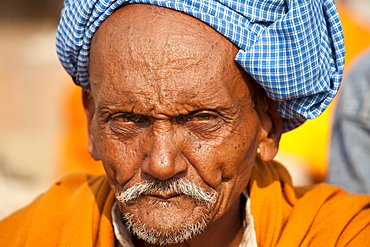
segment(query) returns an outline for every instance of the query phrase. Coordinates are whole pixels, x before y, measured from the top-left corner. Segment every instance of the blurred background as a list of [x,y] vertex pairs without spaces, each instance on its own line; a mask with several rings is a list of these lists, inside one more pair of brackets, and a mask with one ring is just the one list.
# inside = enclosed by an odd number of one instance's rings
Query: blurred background
[[[0,5],[0,170],[0,219],[6,216],[17,209],[26,205],[49,187],[56,178],[67,172],[84,171],[94,174],[101,174],[103,171],[100,163],[92,160],[87,153],[86,128],[80,97],[80,89],[74,85],[58,61],[55,50],[55,33],[59,18],[59,13],[62,6],[62,0],[1,0]],[[293,174],[293,180],[296,185],[323,182],[326,177],[330,128],[330,122],[335,105],[335,101],[328,110],[316,120],[309,121],[294,131],[284,134],[277,159],[284,163]],[[346,70],[354,58],[370,46],[370,0],[337,0],[338,6],[343,24],[347,52]]]
[[70,85],[66,81],[68,77],[58,62],[55,50],[55,30],[58,23],[62,1],[54,0],[0,0],[0,7],[0,157],[0,218],[25,205],[50,186],[51,182],[55,179],[58,148],[58,136],[62,131],[65,122],[60,110],[63,104],[63,95],[67,95]]

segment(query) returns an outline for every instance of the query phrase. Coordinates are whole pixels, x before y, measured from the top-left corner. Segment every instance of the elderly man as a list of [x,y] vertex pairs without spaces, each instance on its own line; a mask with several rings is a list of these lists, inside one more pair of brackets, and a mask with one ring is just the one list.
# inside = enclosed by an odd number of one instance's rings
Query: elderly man
[[0,223],[0,244],[6,246],[253,246],[364,246],[370,239],[370,198],[366,196],[353,196],[334,186],[319,185],[314,188],[294,188],[287,172],[281,165],[272,161],[277,151],[281,133],[292,129],[321,113],[336,94],[340,83],[343,66],[343,41],[336,9],[332,1],[154,1],[93,1],[65,1],[57,39],[58,54],[64,66],[77,84],[83,87],[83,100],[89,126],[89,140],[88,149],[92,157],[103,162],[107,176],[95,177],[83,174],[69,175],[59,180],[51,189],[28,206]]

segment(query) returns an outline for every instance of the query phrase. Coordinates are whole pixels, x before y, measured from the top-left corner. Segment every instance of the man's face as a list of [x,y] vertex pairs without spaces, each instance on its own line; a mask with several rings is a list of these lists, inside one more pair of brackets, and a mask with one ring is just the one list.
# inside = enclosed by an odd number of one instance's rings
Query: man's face
[[[260,121],[250,95],[246,80],[234,61],[237,48],[215,31],[199,21],[180,13],[159,8],[149,8],[145,5],[130,5],[119,10],[106,20],[94,36],[91,49],[89,70],[92,96],[85,105],[88,112],[90,136],[90,151],[94,157],[102,160],[111,186],[119,199],[118,206],[136,231],[148,231],[165,239],[169,236],[176,238],[197,225],[201,225],[199,231],[203,230],[204,226],[213,224],[224,216],[239,203],[240,194],[246,188],[255,158],[256,150],[262,138]],[[153,184],[147,185],[147,180]],[[156,239],[152,243],[159,243]]]

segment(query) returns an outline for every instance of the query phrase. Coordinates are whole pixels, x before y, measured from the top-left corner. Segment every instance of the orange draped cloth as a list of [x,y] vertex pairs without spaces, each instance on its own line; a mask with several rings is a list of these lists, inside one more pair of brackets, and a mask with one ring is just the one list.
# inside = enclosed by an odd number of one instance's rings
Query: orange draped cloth
[[[251,202],[251,210],[254,220],[258,246],[358,246],[365,246],[370,243],[370,196],[362,195],[349,195],[338,187],[321,184],[313,188],[293,188],[289,175],[283,166],[275,162],[262,162],[258,160],[254,168],[248,189]],[[0,222],[0,246],[70,246],[114,246],[114,237],[111,219],[111,210],[114,200],[114,196],[104,175],[96,177],[80,173],[64,177],[58,181],[44,194],[39,197],[30,205],[22,209]]]

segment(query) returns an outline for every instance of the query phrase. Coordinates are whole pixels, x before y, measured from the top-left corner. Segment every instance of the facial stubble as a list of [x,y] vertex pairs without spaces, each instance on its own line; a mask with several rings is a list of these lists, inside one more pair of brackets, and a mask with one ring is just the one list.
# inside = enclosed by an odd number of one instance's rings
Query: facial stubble
[[[156,193],[174,194],[184,196],[189,200],[193,200],[199,210],[196,214],[192,214],[181,221],[181,227],[173,227],[173,218],[166,222],[165,217],[155,221],[156,225],[149,226],[145,221],[145,217],[141,217],[138,215],[127,212],[123,214],[124,221],[127,227],[134,235],[148,243],[156,245],[167,245],[185,242],[204,231],[209,223],[211,210],[212,206],[215,202],[217,197],[217,192],[212,189],[209,193],[201,187],[183,178],[173,179],[164,181],[156,180],[147,180],[137,184],[116,195],[118,201],[127,205],[141,198],[141,196]],[[172,207],[176,208],[182,205],[176,205],[180,202],[165,201],[152,199],[148,204],[159,207],[164,214]]]

